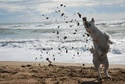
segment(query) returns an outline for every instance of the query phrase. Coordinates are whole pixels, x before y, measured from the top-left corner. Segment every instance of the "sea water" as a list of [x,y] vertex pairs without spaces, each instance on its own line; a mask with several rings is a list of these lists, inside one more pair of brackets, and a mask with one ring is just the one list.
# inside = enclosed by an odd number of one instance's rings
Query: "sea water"
[[[92,63],[92,55],[89,50],[93,45],[92,42],[91,37],[87,34],[81,20],[79,27],[76,22],[71,22],[67,23],[63,22],[54,23],[50,22],[28,23],[1,23],[0,26],[0,61],[22,61],[41,62],[46,62],[46,58],[50,58],[48,59],[53,62],[58,62],[77,63]],[[101,20],[96,22],[96,26],[100,29],[107,32],[111,37],[111,39],[113,43],[114,44],[110,45],[110,49],[108,55],[109,62],[112,64],[125,64],[125,19],[121,19],[123,20],[109,20],[105,21]]]

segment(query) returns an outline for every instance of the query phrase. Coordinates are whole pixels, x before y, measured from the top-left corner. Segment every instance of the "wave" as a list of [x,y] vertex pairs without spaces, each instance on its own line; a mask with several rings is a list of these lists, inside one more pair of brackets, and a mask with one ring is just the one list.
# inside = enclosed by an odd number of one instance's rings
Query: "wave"
[[52,36],[54,33],[55,32],[59,31],[60,32],[62,31],[59,29],[0,29],[0,39],[4,39],[8,38],[13,39],[28,38],[41,38],[45,36],[47,37],[48,36]]
[[1,24],[3,23],[0,24],[0,29],[39,29],[45,26],[46,25],[48,24],[40,23],[10,23],[6,24],[8,23],[4,24],[5,23]]
[[116,54],[124,54],[125,52],[125,47],[124,42],[125,44],[125,39],[120,40],[114,41],[114,43],[115,44],[111,45],[111,51],[110,49],[111,53]]
[[29,43],[33,43],[35,41],[39,41],[37,40],[32,40],[26,39],[28,40],[19,39],[21,40],[0,40],[0,46],[3,47],[15,47],[20,45],[21,46],[22,45],[23,47],[23,44]]
[[[13,57],[12,50],[14,54],[15,52],[15,50],[20,49],[24,51],[24,54],[26,53],[29,51],[30,55],[33,49],[34,52],[33,51],[33,56],[37,56],[34,53],[39,53],[38,54],[39,57],[41,55],[46,56],[51,55],[63,57],[66,56],[66,60],[68,56],[69,57],[78,57],[82,56],[85,61],[85,57],[84,56],[88,57],[89,60],[91,56],[92,57],[89,51],[89,47],[90,49],[92,45],[92,40],[86,35],[85,34],[85,30],[83,27],[82,22],[80,22],[80,26],[76,26],[78,25],[75,23],[58,23],[60,24],[52,23],[48,23],[44,22],[46,23],[24,23],[16,24],[18,23],[12,24],[0,24],[0,47],[1,51],[0,52],[3,52],[2,49],[6,52],[1,55],[4,56],[7,54],[5,53],[9,53],[9,56],[7,56],[8,58],[11,53]],[[109,54],[111,54],[111,58],[112,57],[116,55],[125,55],[125,38],[123,38],[125,34],[125,27],[124,29],[125,23],[125,19],[123,20],[113,20],[97,21],[95,25],[104,27],[101,29],[105,29],[113,38],[117,39],[114,44],[111,45],[111,48]],[[23,53],[22,53],[19,51],[15,53],[22,55]],[[42,51],[44,53],[41,53],[41,49]],[[19,55],[15,55],[15,57],[17,56]],[[29,60],[29,59],[30,58],[26,59]],[[118,38],[115,37],[117,36]],[[7,51],[10,50],[9,52]],[[27,54],[25,55],[28,56]]]
[[0,29],[0,35],[7,35],[10,34],[8,35],[16,34],[16,32],[15,32],[10,29]]
[[102,26],[112,27],[117,26],[115,27],[120,26],[125,26],[125,19],[120,19],[122,20],[107,20],[103,21],[105,20],[101,21],[99,21],[95,24],[97,25]]
[[[2,24],[1,22],[0,27],[0,29],[41,29],[45,28],[46,29],[51,28],[49,29],[56,28],[60,27],[61,28],[60,26],[62,26],[62,28],[72,27],[70,26],[72,25],[73,26],[78,24],[76,23],[56,23],[52,22],[54,23],[50,22],[40,22],[36,23],[7,23],[9,24],[5,23],[7,24]],[[96,25],[101,26],[109,27],[120,26],[125,26],[125,19],[121,19],[119,20],[104,20],[96,21]],[[82,20],[79,22],[81,27],[82,26],[84,26],[80,24],[82,24]]]

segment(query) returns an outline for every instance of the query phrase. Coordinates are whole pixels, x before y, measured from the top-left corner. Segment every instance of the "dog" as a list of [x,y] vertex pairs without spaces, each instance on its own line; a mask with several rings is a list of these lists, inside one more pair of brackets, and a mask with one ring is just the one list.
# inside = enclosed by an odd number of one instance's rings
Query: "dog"
[[91,21],[87,21],[87,18],[85,17],[81,18],[83,19],[83,24],[86,30],[90,35],[92,39],[93,43],[94,48],[93,46],[90,50],[90,51],[93,55],[93,63],[95,67],[98,72],[98,79],[100,79],[101,81],[102,78],[100,70],[100,65],[102,64],[104,67],[104,72],[106,76],[106,77],[111,78],[110,74],[109,76],[107,69],[108,71],[109,64],[107,56],[107,54],[109,50],[110,44],[114,44],[113,43],[110,39],[110,36],[105,32],[103,32],[96,27],[94,18],[91,19]]

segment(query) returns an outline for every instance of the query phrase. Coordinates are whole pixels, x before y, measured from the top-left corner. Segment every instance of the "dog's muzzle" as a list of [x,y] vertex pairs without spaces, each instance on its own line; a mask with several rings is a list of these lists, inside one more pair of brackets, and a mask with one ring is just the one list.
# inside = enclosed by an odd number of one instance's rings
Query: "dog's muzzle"
[[88,22],[86,17],[84,17],[82,18],[84,23],[86,23],[84,25],[88,28],[90,26],[89,22]]

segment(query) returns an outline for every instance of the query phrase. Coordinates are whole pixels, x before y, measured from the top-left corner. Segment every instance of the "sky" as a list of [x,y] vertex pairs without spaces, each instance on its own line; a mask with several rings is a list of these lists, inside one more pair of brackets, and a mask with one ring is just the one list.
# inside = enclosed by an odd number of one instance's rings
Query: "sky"
[[[93,17],[99,20],[112,19],[124,19],[125,17],[125,0],[0,0],[0,23],[13,23],[18,22],[16,23],[25,22],[41,22],[46,19],[45,18],[44,16],[43,18],[43,14],[50,17],[57,18],[58,20],[59,16],[58,17],[56,13],[55,14],[55,10],[57,10],[61,9],[61,12],[63,12],[72,18],[75,16],[72,16],[78,13],[78,12],[84,16],[91,18]],[[62,4],[66,6],[67,7],[61,7],[60,5]]]

